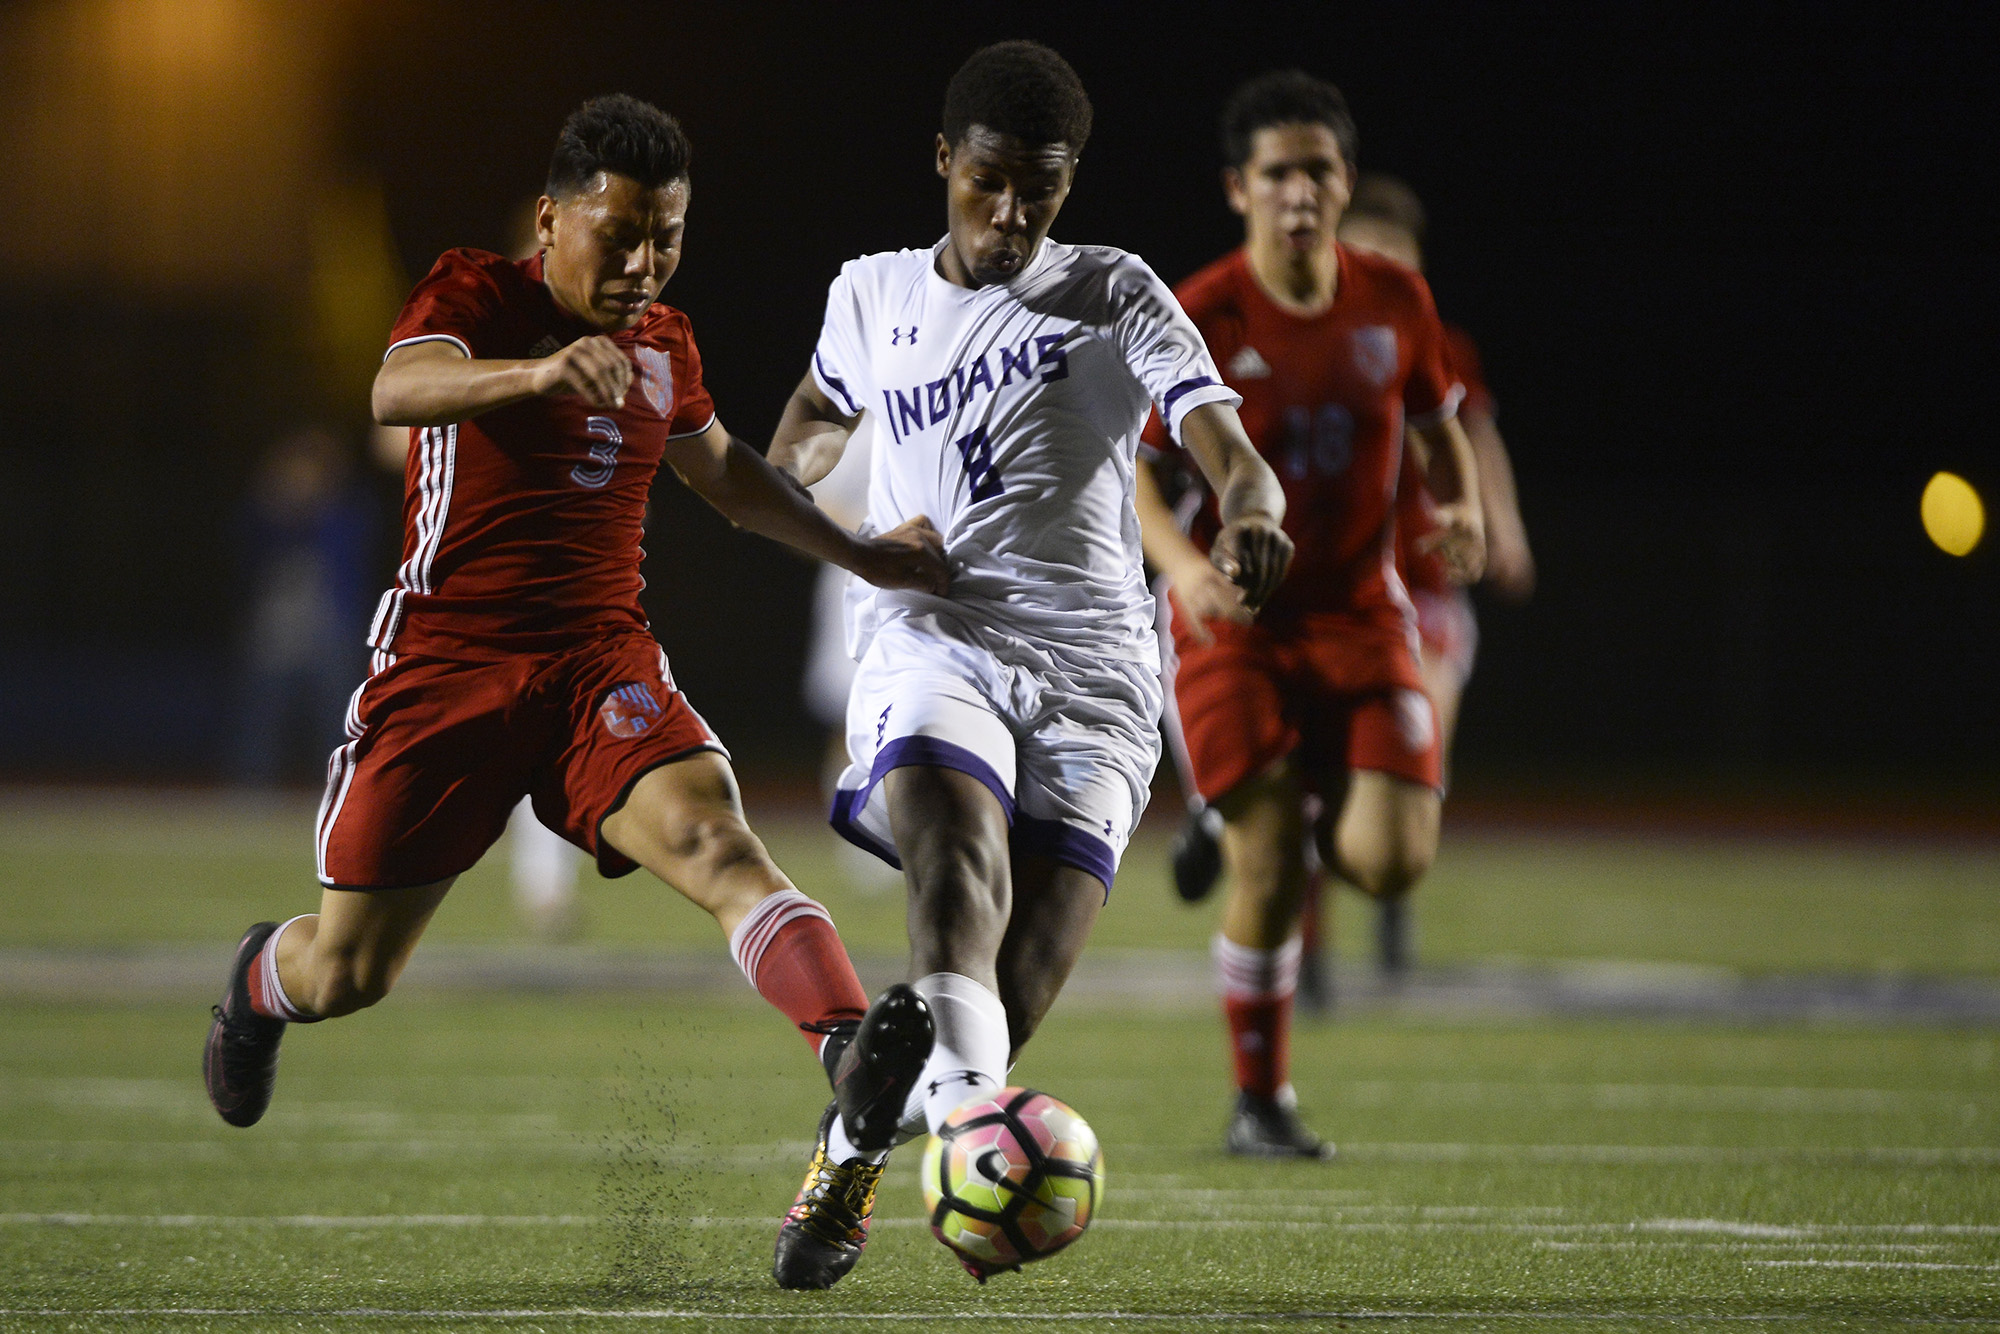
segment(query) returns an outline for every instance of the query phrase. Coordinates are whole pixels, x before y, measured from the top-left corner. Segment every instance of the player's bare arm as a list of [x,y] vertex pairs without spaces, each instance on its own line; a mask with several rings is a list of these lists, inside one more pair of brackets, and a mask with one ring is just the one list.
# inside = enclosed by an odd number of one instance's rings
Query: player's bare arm
[[1485,525],[1473,446],[1460,422],[1454,417],[1441,422],[1412,429],[1411,435],[1423,450],[1427,487],[1438,500],[1435,516],[1437,528],[1421,542],[1421,549],[1435,551],[1444,559],[1454,578],[1464,583],[1476,582],[1485,568],[1486,554]]
[[472,359],[455,343],[438,340],[416,343],[393,350],[378,372],[372,392],[372,411],[380,425],[422,427],[461,422],[493,410],[534,397],[564,395],[580,398],[593,408],[612,409],[621,405],[632,383],[633,363],[609,338],[599,335],[579,339],[548,357],[516,360]]
[[1525,602],[1532,594],[1536,578],[1535,563],[1520,511],[1514,475],[1505,443],[1490,412],[1474,410],[1460,413],[1475,456],[1482,513],[1485,523],[1487,556],[1484,581],[1494,591],[1510,602]]
[[844,415],[816,385],[808,373],[789,398],[767,456],[768,462],[795,477],[802,485],[811,486],[827,476],[839,462],[859,417]]
[[1182,420],[1179,437],[1216,494],[1223,527],[1212,544],[1208,559],[1243,590],[1245,603],[1253,611],[1261,607],[1277,589],[1290,565],[1294,544],[1281,528],[1286,510],[1285,494],[1274,472],[1253,447],[1234,408],[1224,403],[1207,403],[1190,410]]
[[840,526],[815,505],[796,477],[777,467],[715,422],[703,433],[668,441],[664,457],[686,483],[734,524],[851,571],[877,587],[913,589],[943,596],[949,581],[941,538],[926,516],[919,516],[880,536],[861,537]]
[[1254,614],[1245,603],[1243,590],[1213,565],[1206,556],[1184,536],[1164,498],[1151,465],[1141,459],[1135,471],[1135,507],[1140,520],[1142,545],[1149,560],[1170,581],[1189,635],[1203,646],[1214,642],[1208,623],[1219,620],[1248,625]]

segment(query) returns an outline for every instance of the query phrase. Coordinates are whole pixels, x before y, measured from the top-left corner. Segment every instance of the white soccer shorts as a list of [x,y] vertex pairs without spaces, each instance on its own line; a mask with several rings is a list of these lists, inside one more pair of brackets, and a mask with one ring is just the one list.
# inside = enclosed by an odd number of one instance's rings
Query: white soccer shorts
[[1022,640],[951,617],[932,614],[894,619],[880,627],[859,664],[846,713],[850,765],[840,779],[830,822],[842,836],[899,867],[881,781],[895,767],[927,765],[959,770],[984,782],[1008,812],[1014,854],[1049,854],[1102,880],[1108,893],[1124,848],[1146,804],[1160,749],[1157,725],[1162,701],[1156,669],[1142,663],[1109,660]]

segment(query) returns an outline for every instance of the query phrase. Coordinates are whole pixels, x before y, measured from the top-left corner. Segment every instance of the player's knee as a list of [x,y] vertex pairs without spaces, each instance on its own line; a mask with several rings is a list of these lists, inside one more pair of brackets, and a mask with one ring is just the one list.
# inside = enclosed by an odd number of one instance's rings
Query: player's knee
[[704,812],[676,822],[664,834],[665,851],[672,861],[686,868],[692,879],[708,883],[724,880],[731,872],[748,865],[762,864],[768,860],[766,850],[741,818],[731,811]]
[[1348,859],[1348,867],[1352,878],[1359,888],[1373,897],[1384,899],[1397,898],[1411,890],[1428,871],[1435,854],[1435,839],[1412,835],[1386,840]]
[[326,960],[317,975],[309,1004],[312,1012],[326,1018],[340,1017],[375,1005],[387,996],[393,985],[394,975],[387,962],[355,953],[334,955]]
[[906,862],[906,872],[913,893],[922,898],[983,905],[995,900],[1008,881],[1005,854],[978,838],[951,838],[917,850]]

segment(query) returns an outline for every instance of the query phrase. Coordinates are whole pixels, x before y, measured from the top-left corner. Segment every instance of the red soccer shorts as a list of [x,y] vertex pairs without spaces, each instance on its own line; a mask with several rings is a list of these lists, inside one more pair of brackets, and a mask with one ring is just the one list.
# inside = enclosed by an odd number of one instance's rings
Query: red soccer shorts
[[527,794],[544,823],[595,856],[603,874],[618,877],[637,865],[601,840],[600,828],[646,771],[700,751],[727,752],[671,680],[664,653],[649,636],[631,635],[589,643],[560,653],[476,663],[378,653],[376,671],[355,694],[348,717],[349,742],[333,753],[317,826],[318,875],[323,886],[346,889],[388,889],[433,883],[467,871],[501,835],[513,807]]
[[1265,625],[1210,624],[1216,642],[1202,647],[1189,640],[1176,607],[1174,638],[1178,662],[1173,691],[1198,790],[1210,803],[1295,751],[1308,782],[1322,788],[1335,769],[1376,771],[1436,789],[1442,785],[1442,761],[1434,710],[1421,688],[1410,631],[1400,615],[1317,615],[1277,633]]

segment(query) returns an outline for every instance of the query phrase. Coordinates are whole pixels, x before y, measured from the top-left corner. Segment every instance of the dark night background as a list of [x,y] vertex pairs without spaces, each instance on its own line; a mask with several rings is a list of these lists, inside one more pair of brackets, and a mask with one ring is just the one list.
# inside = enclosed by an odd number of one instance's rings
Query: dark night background
[[[1489,608],[1459,756],[1470,785],[1522,774],[1612,775],[1615,782],[1819,777],[1901,788],[1991,777],[2000,721],[2000,562],[1993,538],[1962,560],[1931,547],[1916,519],[1923,482],[1944,468],[2000,499],[1991,410],[2000,261],[1989,175],[1996,156],[1992,26],[1971,8],[1380,5],[783,7],[491,3],[316,6],[324,96],[314,116],[325,162],[379,186],[406,283],[449,245],[504,246],[507,211],[536,190],[561,117],[586,95],[623,89],[680,115],[697,147],[688,256],[665,298],[691,314],[724,422],[761,446],[813,345],[826,284],[848,256],[933,241],[943,230],[941,187],[928,166],[944,83],[960,59],[986,40],[1033,35],[1063,51],[1093,94],[1097,126],[1055,236],[1135,250],[1175,282],[1241,239],[1217,186],[1216,110],[1238,80],[1296,63],[1341,85],[1360,121],[1363,165],[1404,175],[1431,208],[1430,275],[1443,311],[1480,340],[1517,470],[1542,585],[1527,609]],[[366,390],[326,393],[285,327],[297,305],[297,265],[206,291],[124,281],[113,224],[105,258],[0,274],[0,774],[201,779],[217,772],[240,621],[231,523],[251,460],[285,424],[316,413],[361,439]],[[817,743],[797,699],[810,569],[777,548],[737,535],[668,480],[659,487],[648,545],[651,612],[685,689],[742,757],[809,770]],[[15,207],[59,211],[68,200],[30,187]],[[13,33],[51,5],[0,9]]]

